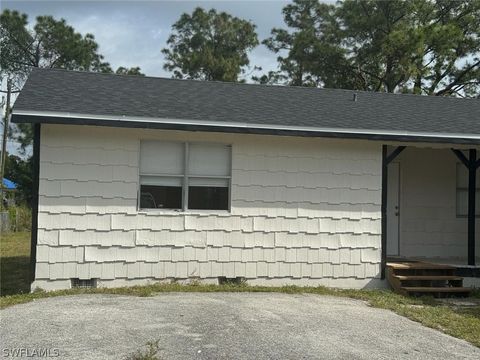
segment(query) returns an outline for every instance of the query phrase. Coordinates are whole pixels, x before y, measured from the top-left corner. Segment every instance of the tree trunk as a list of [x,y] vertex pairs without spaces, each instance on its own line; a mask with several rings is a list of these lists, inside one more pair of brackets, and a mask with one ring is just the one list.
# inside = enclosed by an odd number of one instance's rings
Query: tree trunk
[[3,210],[3,197],[4,193],[3,188],[4,188],[3,184],[3,180],[5,168],[6,158],[6,147],[8,136],[9,123],[10,103],[11,97],[12,83],[11,78],[7,78],[7,93],[6,106],[4,122],[4,126],[2,146],[1,160],[0,169],[0,210]]

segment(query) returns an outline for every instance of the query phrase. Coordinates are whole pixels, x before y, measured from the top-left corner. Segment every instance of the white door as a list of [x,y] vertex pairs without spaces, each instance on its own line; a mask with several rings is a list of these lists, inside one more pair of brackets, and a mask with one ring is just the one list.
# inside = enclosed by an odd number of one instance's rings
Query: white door
[[393,162],[388,165],[388,181],[387,204],[387,255],[392,256],[399,255],[399,235],[400,197],[400,168],[399,163]]

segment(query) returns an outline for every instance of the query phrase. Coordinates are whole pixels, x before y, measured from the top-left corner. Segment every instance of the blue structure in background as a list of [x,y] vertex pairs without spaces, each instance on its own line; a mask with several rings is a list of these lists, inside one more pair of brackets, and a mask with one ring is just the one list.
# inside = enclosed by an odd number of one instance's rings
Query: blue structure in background
[[5,178],[4,177],[2,181],[4,189],[11,190],[13,190],[17,189],[17,184],[10,180]]

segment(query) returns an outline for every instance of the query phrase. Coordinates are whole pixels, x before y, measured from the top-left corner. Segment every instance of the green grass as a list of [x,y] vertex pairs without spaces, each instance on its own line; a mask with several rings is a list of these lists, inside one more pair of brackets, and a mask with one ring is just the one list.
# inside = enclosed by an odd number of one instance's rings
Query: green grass
[[[418,298],[411,298],[399,295],[387,290],[345,290],[322,287],[301,287],[293,286],[273,287],[251,286],[244,284],[204,285],[194,282],[188,285],[183,285],[175,282],[169,283],[157,283],[149,285],[107,289],[108,288],[88,289],[73,289],[50,292],[39,291],[32,293],[28,293],[29,245],[29,233],[21,233],[13,235],[2,236],[0,243],[2,265],[1,270],[1,280],[2,296],[0,300],[0,308],[25,303],[39,299],[60,296],[83,294],[113,294],[145,297],[167,292],[271,292],[293,294],[309,294],[345,297],[366,301],[372,307],[387,309],[427,326],[444,332],[455,337],[460,338],[480,347],[480,306],[460,307],[439,302],[430,297]],[[480,297],[480,292],[475,290],[473,297]]]
[[28,293],[30,290],[30,232],[17,232],[15,233],[4,233],[0,234],[0,295],[2,296],[23,293]]
[[150,341],[146,343],[146,349],[144,350],[139,350],[135,353],[128,357],[127,356],[127,360],[158,360],[160,359],[158,355],[158,354],[161,349],[159,345],[160,341],[161,340],[158,340],[154,341]]

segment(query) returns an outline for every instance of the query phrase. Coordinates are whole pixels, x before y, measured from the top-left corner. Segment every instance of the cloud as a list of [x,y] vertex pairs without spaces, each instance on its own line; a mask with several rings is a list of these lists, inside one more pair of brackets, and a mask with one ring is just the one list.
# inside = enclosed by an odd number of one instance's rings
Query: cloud
[[164,31],[163,33],[162,29],[154,29],[156,30],[151,30],[151,37],[154,39],[161,39],[164,35]]
[[[57,18],[63,18],[79,32],[83,34],[92,33],[99,45],[99,51],[114,68],[121,66],[129,67],[140,66],[143,72],[151,76],[171,76],[163,68],[164,59],[161,49],[165,47],[172,25],[180,16],[184,12],[192,12],[195,7],[200,6],[206,9],[215,8],[219,11],[225,11],[235,16],[250,20],[257,25],[257,30],[261,40],[268,36],[272,27],[284,26],[281,10],[285,5],[286,1],[199,1],[109,2],[47,1],[21,2],[11,1],[4,1],[3,8],[17,9],[28,14],[31,20],[39,15],[51,15]],[[276,68],[276,56],[261,45],[250,53],[250,64],[260,66],[267,71]]]
[[160,75],[156,69],[163,63],[163,57],[160,51],[163,41],[162,37],[163,32],[161,28],[154,27],[138,18],[133,19],[125,14],[119,13],[105,16],[100,19],[98,15],[93,15],[76,19],[72,18],[70,21],[77,31],[84,33],[88,32],[93,34],[100,47],[99,52],[103,54],[108,62],[115,68],[122,66],[129,67],[140,66],[144,72],[150,75]]

